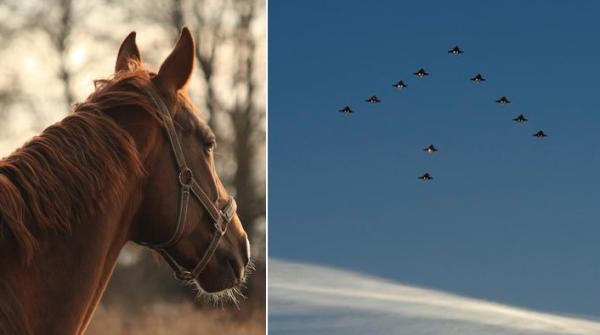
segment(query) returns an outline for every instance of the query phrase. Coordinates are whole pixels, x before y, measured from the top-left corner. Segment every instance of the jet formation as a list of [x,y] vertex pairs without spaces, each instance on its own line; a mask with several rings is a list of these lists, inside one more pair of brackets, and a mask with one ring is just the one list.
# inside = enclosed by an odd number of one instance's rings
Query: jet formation
[[[465,52],[457,45],[448,50],[448,54],[455,56],[459,56]],[[423,78],[430,75],[424,68],[420,68],[412,74],[418,78]],[[481,83],[487,80],[485,79],[481,73],[477,73],[469,79],[475,83]],[[402,80],[400,80],[391,86],[399,90],[406,89],[408,86],[406,82]],[[494,101],[500,105],[507,105],[511,103],[507,96],[501,96]],[[382,102],[375,94],[364,101],[372,105]],[[432,154],[438,152],[438,150],[432,143],[430,145],[422,149],[424,152]],[[519,123],[524,123],[528,121],[524,114],[520,114],[511,120]],[[347,105],[342,108],[338,111],[346,115],[349,115],[355,112]],[[433,178],[429,172],[426,172],[417,178],[426,181],[431,181]],[[543,130],[539,130],[532,135],[533,136],[539,138],[549,137]]]

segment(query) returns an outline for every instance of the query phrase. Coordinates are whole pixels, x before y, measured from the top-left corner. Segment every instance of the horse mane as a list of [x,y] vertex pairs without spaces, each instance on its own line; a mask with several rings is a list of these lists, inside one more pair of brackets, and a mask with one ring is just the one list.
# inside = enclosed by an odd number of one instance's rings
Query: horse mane
[[24,262],[30,261],[39,245],[38,235],[48,232],[69,232],[73,224],[80,223],[108,208],[110,204],[124,200],[126,186],[132,179],[146,174],[132,137],[113,120],[106,112],[110,110],[140,108],[161,121],[154,105],[143,92],[142,88],[150,85],[151,73],[140,68],[115,74],[114,78],[96,81],[96,90],[82,103],[75,105],[73,111],[61,121],[47,128],[9,156],[0,162],[0,241],[6,237],[5,229],[13,236]]

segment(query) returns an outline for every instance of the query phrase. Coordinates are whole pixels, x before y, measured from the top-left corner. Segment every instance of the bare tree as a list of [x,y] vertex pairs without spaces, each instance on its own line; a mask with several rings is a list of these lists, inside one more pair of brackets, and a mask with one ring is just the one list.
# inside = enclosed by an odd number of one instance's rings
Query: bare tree
[[67,65],[68,39],[71,33],[73,26],[73,4],[72,0],[58,0],[58,7],[60,11],[60,16],[58,20],[57,25],[47,24],[41,27],[48,35],[54,46],[59,58],[59,77],[63,84],[64,95],[66,104],[71,107],[75,99],[71,86],[72,77]]
[[227,36],[223,30],[222,23],[228,1],[219,2],[216,8],[209,8],[204,1],[198,1],[193,3],[193,7],[191,12],[195,20],[196,36],[196,57],[204,84],[205,93],[204,94],[205,105],[209,116],[209,125],[214,129],[218,129],[217,120],[217,114],[223,111],[223,107],[215,92],[213,77],[215,70],[217,55],[217,49],[219,45]]
[[255,91],[256,87],[255,68],[256,40],[252,37],[251,26],[252,22],[255,17],[257,1],[235,0],[234,5],[238,18],[235,34],[236,45],[238,45],[237,56],[236,86],[241,87],[240,94],[237,95],[234,106],[228,112],[232,121],[235,134],[235,139],[233,143],[233,152],[237,166],[233,180],[236,190],[236,195],[242,203],[246,204],[245,208],[240,209],[240,216],[249,222],[254,222],[265,215],[265,194],[260,189],[252,169],[257,163],[259,148],[265,141],[265,135],[261,124],[264,120],[264,114],[255,103]]
[[74,102],[75,96],[72,89],[72,75],[68,65],[68,55],[70,44],[70,38],[74,24],[74,5],[73,0],[50,0],[37,3],[35,7],[31,6],[28,7],[20,1],[10,0],[4,4],[8,10],[18,15],[21,19],[17,27],[12,27],[18,31],[39,31],[46,35],[58,58],[59,66],[57,70],[57,75],[62,84],[64,93],[64,101],[68,107]]

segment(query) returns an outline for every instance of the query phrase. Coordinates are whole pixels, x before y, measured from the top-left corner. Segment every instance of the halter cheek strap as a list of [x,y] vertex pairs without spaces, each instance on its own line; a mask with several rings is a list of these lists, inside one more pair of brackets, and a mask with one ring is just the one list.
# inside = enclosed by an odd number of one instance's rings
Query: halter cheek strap
[[[143,90],[156,106],[163,119],[167,136],[173,153],[178,170],[178,179],[180,190],[176,229],[169,239],[160,243],[138,242],[140,244],[151,248],[159,252],[174,271],[177,278],[184,280],[189,280],[197,277],[207,265],[216,250],[221,239],[225,234],[230,223],[237,210],[237,205],[233,197],[230,197],[224,208],[220,210],[199,185],[194,177],[192,170],[187,165],[181,145],[176,133],[172,117],[166,105],[157,93],[152,88],[148,87]],[[194,195],[210,216],[214,226],[212,237],[208,247],[201,258],[192,270],[187,269],[178,263],[166,249],[176,244],[181,240],[187,221],[187,216],[190,194]]]

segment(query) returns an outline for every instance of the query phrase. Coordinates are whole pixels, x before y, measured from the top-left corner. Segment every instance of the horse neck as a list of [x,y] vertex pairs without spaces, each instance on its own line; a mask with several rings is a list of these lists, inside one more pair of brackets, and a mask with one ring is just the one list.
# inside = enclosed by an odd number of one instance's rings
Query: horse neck
[[[0,300],[5,297],[13,302],[9,305],[0,305],[0,334],[4,334],[1,326],[4,321],[13,328],[30,329],[31,334],[80,334],[84,331],[113,271],[119,253],[128,238],[128,226],[131,221],[125,210],[125,204],[121,204],[101,215],[87,222],[74,223],[71,234],[48,234],[40,243],[40,248],[31,263],[24,265],[18,261],[13,249],[13,257],[4,257],[11,254],[11,250],[3,250],[3,261],[0,261],[0,271],[3,275],[1,280],[4,285],[0,285]],[[13,318],[21,313],[20,323]],[[11,331],[6,334],[23,334]],[[2,320],[3,317],[10,320]]]
[[73,222],[71,231],[67,234],[47,232],[39,238],[40,247],[36,252],[32,261],[25,264],[20,260],[15,245],[10,243],[0,243],[0,330],[0,335],[9,334],[81,334],[85,329],[105,289],[116,263],[120,251],[128,239],[133,213],[140,203],[139,180],[132,180],[127,188],[128,201],[113,204],[99,215],[84,222]]

